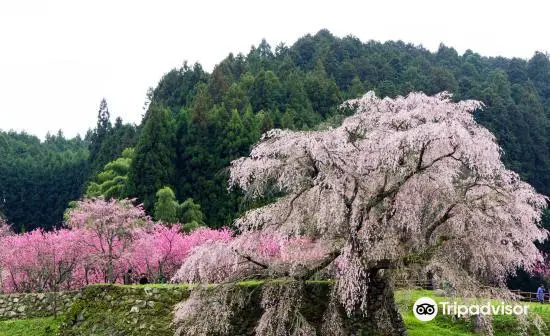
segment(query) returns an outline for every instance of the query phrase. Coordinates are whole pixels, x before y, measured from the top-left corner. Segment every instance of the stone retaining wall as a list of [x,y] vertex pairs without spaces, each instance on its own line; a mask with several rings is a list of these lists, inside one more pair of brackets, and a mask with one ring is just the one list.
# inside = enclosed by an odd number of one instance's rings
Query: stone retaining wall
[[51,316],[56,313],[65,312],[69,309],[73,301],[80,292],[73,292],[45,293],[26,293],[0,294],[0,320],[33,318]]
[[[82,296],[75,300],[65,316],[65,320],[59,331],[59,335],[66,336],[112,335],[121,336],[125,335],[140,336],[194,336],[185,325],[174,325],[173,320],[175,305],[187,299],[195,288],[181,285],[124,286],[119,285],[92,285],[83,289]],[[245,336],[256,335],[255,329],[264,310],[261,303],[263,291],[267,289],[274,293],[285,292],[283,287],[293,285],[287,281],[275,281],[268,283],[256,281],[233,284],[234,294],[246,297],[246,304],[237,308],[229,322],[229,329],[222,333],[211,332],[211,335]],[[314,327],[318,335],[337,335],[331,330],[323,330],[324,316],[329,305],[332,282],[327,281],[309,282],[302,288],[304,297],[300,302],[299,314]],[[342,309],[342,323],[344,331],[338,335],[376,335],[372,330],[373,322],[362,315],[348,318]],[[219,314],[215,307],[220,298],[213,297],[211,314]],[[383,335],[394,335],[389,327]],[[216,287],[209,287],[214,296],[216,292]],[[199,314],[195,323],[203,323]]]
[[156,286],[90,285],[82,290],[81,295],[73,301],[72,306],[65,315],[65,322],[59,334],[72,336],[89,335],[121,335],[144,336],[172,336],[174,332],[172,324],[173,309],[176,304],[186,299],[189,295],[189,289],[185,286],[172,285]]

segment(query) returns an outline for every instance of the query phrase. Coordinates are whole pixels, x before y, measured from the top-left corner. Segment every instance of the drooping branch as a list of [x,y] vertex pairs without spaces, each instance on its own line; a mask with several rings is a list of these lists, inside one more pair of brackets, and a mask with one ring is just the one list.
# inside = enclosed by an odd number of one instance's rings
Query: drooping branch
[[308,190],[310,189],[308,188],[304,188],[301,190],[292,197],[289,203],[289,208],[286,215],[284,216],[283,220],[278,223],[281,224],[287,222],[290,217],[291,216],[294,209],[294,203],[302,194]]
[[239,252],[235,249],[232,251],[240,257],[251,263],[260,267],[263,269],[269,269],[269,267],[268,265],[255,260],[250,256],[249,255],[245,255]]
[[429,225],[426,230],[425,236],[425,240],[426,244],[428,244],[430,240],[432,235],[437,228],[444,224],[447,220],[451,218],[451,212],[453,209],[457,204],[455,203],[447,207],[447,208],[440,217]]
[[424,165],[421,165],[422,157],[419,160],[419,164],[417,169],[415,173],[418,173],[423,171],[431,167],[436,163],[446,158],[452,158],[453,156],[456,152],[458,148],[458,145],[454,145],[452,151],[446,154],[444,154],[438,157],[433,160],[428,164]]
[[320,263],[314,267],[307,269],[307,270],[303,275],[299,277],[300,279],[305,280],[309,279],[320,271],[326,268],[327,267],[337,259],[341,254],[342,253],[338,250],[339,251],[334,251],[328,254],[327,258]]
[[[541,258],[533,242],[546,236],[536,225],[546,204],[545,199],[505,167],[501,160],[501,151],[492,134],[476,123],[471,113],[482,105],[476,101],[453,102],[447,93],[429,97],[421,93],[412,93],[406,97],[380,99],[370,93],[346,104],[357,109],[357,113],[345,119],[339,127],[322,131],[274,131],[254,148],[249,158],[240,158],[231,166],[231,183],[260,193],[255,183],[260,185],[272,178],[290,194],[270,205],[254,209],[237,221],[236,226],[248,235],[238,251],[241,255],[224,264],[234,268],[236,263],[244,268],[239,276],[262,273],[270,275],[292,275],[306,279],[332,264],[337,268],[338,296],[347,309],[367,306],[368,302],[361,301],[368,289],[368,277],[382,269],[402,268],[414,264],[434,270],[440,276],[471,286],[485,282],[500,284],[504,276],[519,264],[532,264]],[[250,252],[258,247],[252,232],[285,236],[301,234],[323,241],[341,240],[343,244],[323,255],[314,250],[305,263],[301,246],[287,255],[278,250]],[[203,252],[223,258],[225,249]],[[440,232],[446,234],[450,239],[433,239]],[[221,264],[206,255],[213,268]],[[219,272],[227,278],[235,273]],[[502,240],[512,241],[503,247]],[[199,259],[192,256],[191,261],[198,263]]]

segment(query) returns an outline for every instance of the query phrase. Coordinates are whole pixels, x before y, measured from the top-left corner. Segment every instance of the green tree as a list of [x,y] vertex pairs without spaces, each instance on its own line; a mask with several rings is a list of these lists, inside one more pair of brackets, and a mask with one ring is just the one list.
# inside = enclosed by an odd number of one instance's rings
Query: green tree
[[282,96],[282,87],[278,77],[273,71],[269,70],[265,71],[261,70],[255,79],[250,92],[252,108],[257,111],[263,109],[274,109],[278,107]]
[[365,94],[367,92],[366,91],[359,77],[355,76],[352,80],[349,89],[347,96],[351,99],[354,98],[358,98]]
[[152,92],[150,100],[152,104],[165,106],[170,108],[177,113],[182,107],[188,106],[193,100],[199,89],[205,85],[209,77],[200,64],[196,63],[191,67],[185,61],[183,65],[180,69],[173,69],[163,76],[156,88]]
[[245,92],[241,86],[237,83],[232,83],[224,97],[223,102],[226,108],[230,110],[235,109],[241,112],[245,110],[246,106],[249,104],[249,100]]
[[291,109],[287,109],[283,115],[281,119],[281,127],[284,129],[293,129],[295,128],[294,123],[294,111]]
[[175,135],[175,126],[170,111],[164,107],[154,104],[150,105],[147,113],[148,117],[145,122],[136,146],[134,159],[130,168],[129,177],[132,189],[132,195],[137,196],[147,210],[151,210],[154,203],[156,191],[164,186],[173,184],[175,179],[175,160],[176,156]]
[[435,93],[443,91],[456,92],[458,85],[456,80],[453,74],[447,69],[440,67],[436,67],[432,69],[430,76],[432,84],[431,91],[430,93]]
[[244,135],[247,139],[248,146],[250,146],[256,142],[260,137],[260,132],[259,125],[250,105],[245,108],[244,114],[242,118],[244,127]]
[[100,103],[100,106],[98,111],[97,124],[95,130],[93,131],[90,145],[89,150],[89,160],[91,164],[92,170],[94,172],[100,169],[107,162],[102,162],[98,159],[102,145],[106,138],[112,126],[110,120],[110,113],[108,107],[107,102],[105,98],[103,98]]
[[228,161],[235,157],[243,156],[249,149],[252,144],[246,136],[245,132],[245,127],[238,111],[234,109],[231,114],[231,119],[223,125],[224,136],[221,141],[220,153],[221,157],[227,158]]
[[199,204],[195,203],[192,198],[188,198],[187,200],[180,205],[180,221],[185,224],[182,229],[187,232],[191,231],[197,228],[205,225],[204,219],[204,215]]
[[265,111],[261,110],[261,111],[257,113],[256,117],[257,117],[260,133],[262,134],[274,128],[274,122],[272,117],[270,111]]
[[208,85],[208,91],[211,98],[214,103],[221,103],[225,94],[228,91],[230,83],[223,72],[222,67],[216,66],[213,71]]
[[167,223],[174,223],[178,222],[179,218],[178,213],[179,208],[179,204],[176,199],[175,194],[171,188],[166,186],[157,191],[156,196],[156,202],[154,206],[154,220],[161,221]]
[[332,108],[341,101],[340,92],[334,80],[328,77],[324,66],[321,61],[318,61],[314,71],[306,74],[304,82],[304,87],[308,97],[311,102],[313,109],[323,117],[327,116]]
[[126,148],[123,152],[121,157],[106,164],[102,172],[98,173],[94,180],[89,183],[84,196],[89,198],[102,196],[106,199],[114,198],[119,199],[123,199],[129,197],[130,190],[128,180],[128,175],[135,152],[133,148]]

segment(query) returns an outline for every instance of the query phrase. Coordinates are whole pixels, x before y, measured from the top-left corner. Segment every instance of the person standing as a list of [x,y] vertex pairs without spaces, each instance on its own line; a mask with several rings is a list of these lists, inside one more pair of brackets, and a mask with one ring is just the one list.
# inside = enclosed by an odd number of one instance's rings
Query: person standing
[[140,275],[139,284],[143,285],[149,283],[148,279],[145,273],[143,273]]
[[128,269],[127,273],[124,274],[123,279],[124,284],[131,284],[133,283],[132,272],[132,268]]
[[544,286],[542,283],[537,290],[537,299],[540,303],[544,303]]

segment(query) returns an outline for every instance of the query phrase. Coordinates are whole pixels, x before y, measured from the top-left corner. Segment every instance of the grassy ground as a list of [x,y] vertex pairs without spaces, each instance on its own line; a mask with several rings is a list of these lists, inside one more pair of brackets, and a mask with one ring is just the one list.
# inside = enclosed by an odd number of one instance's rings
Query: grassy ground
[[54,335],[59,328],[59,326],[63,318],[60,315],[56,318],[52,317],[23,320],[18,320],[0,321],[0,336],[47,336]]
[[[410,336],[440,335],[441,336],[467,336],[475,335],[471,321],[464,319],[457,320],[450,317],[439,314],[434,320],[427,322],[418,321],[413,314],[412,307],[415,301],[421,297],[430,297],[437,302],[442,301],[454,301],[447,298],[433,296],[433,291],[413,290],[411,291],[399,291],[396,295],[396,299],[401,311]],[[23,320],[0,321],[0,336],[40,336],[53,335],[57,331],[62,320],[62,316],[55,319],[54,317]],[[493,325],[495,336],[510,336],[519,334],[518,323],[514,317],[508,316],[494,316]],[[529,315],[531,319],[536,315],[540,316],[545,323],[550,326],[550,304],[528,303],[520,303],[529,305]],[[539,333],[532,327],[526,332],[530,335],[538,335]],[[167,285],[144,285],[148,287],[165,286]],[[550,335],[550,330],[546,330],[543,335]],[[140,287],[138,284],[131,287]]]

